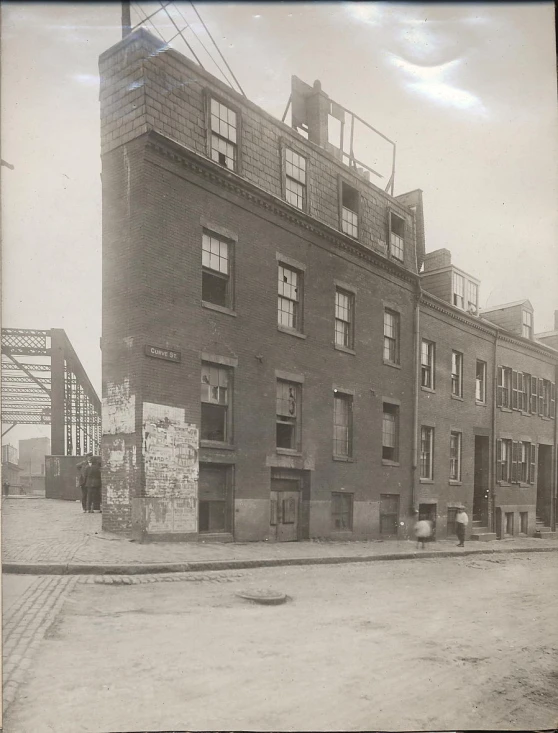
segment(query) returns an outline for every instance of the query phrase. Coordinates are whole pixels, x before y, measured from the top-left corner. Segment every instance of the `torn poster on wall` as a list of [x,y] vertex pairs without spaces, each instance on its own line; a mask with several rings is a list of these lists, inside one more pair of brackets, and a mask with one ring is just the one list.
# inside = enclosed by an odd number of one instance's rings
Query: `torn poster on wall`
[[145,496],[189,499],[194,517],[197,515],[197,507],[199,464],[198,456],[199,442],[198,427],[194,424],[184,423],[184,409],[151,403],[143,403],[143,449],[145,472]]

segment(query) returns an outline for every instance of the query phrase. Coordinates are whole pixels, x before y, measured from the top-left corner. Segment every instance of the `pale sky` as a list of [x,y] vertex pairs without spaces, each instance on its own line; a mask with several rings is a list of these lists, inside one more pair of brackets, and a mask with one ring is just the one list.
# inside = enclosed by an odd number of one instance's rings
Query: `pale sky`
[[[558,308],[557,202],[558,198],[556,71],[553,3],[504,4],[352,3],[200,3],[197,7],[249,98],[279,119],[284,114],[293,73],[311,85],[316,78],[330,97],[356,113],[397,143],[395,195],[416,188],[423,189],[427,252],[444,246],[452,251],[453,263],[481,280],[481,307],[527,298],[534,304],[536,332],[553,329],[553,311]],[[15,166],[15,171],[2,167],[3,269],[3,325],[7,328],[64,328],[100,396],[101,389],[101,196],[99,140],[98,55],[120,39],[120,4],[78,4],[2,3],[2,157]],[[208,47],[209,43],[189,3],[178,2],[177,6]],[[17,445],[17,438],[49,433],[45,428],[15,428],[5,440]],[[167,41],[177,31],[161,13],[155,21]],[[193,38],[187,35],[209,71],[219,74]],[[157,6],[140,3],[147,15]],[[185,48],[180,40],[171,44],[181,51]]]

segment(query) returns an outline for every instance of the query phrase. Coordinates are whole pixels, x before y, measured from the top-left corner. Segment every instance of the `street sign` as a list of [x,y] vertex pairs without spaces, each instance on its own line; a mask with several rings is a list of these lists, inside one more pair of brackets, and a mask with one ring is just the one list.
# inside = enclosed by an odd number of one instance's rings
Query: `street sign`
[[181,353],[179,352],[161,348],[153,346],[145,345],[145,354],[153,358],[156,358],[174,362],[177,363],[181,362]]

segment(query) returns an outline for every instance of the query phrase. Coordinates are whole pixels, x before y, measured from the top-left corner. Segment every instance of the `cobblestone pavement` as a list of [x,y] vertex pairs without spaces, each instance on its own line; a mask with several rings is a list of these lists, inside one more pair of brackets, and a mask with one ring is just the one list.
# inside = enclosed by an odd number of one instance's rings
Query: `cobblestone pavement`
[[[396,553],[415,553],[415,543],[411,541],[385,541],[351,542],[311,541],[292,543],[155,543],[141,544],[101,530],[101,514],[82,514],[80,503],[51,500],[28,500],[8,499],[3,501],[3,563],[34,563],[115,564],[182,563],[202,561],[224,561],[268,559],[273,560],[284,560],[301,558],[358,557]],[[487,543],[467,542],[466,551],[502,550],[558,547],[558,541],[529,538],[518,538]],[[462,553],[453,538],[428,544],[428,551]]]
[[[320,566],[267,568],[229,572],[128,577],[77,577],[54,624],[48,629],[5,717],[6,733],[93,733],[134,730],[517,730],[553,728],[558,704],[556,660],[558,641],[554,620],[557,597],[555,554],[528,553],[493,556],[436,557],[417,562],[359,564],[325,568]],[[269,588],[285,593],[289,600],[281,606],[259,606],[238,598],[240,590]]]
[[69,591],[75,586],[79,576],[68,577],[64,576],[35,576],[27,580],[25,588],[13,602],[10,595],[12,583],[18,583],[14,578],[11,582],[6,576],[3,580],[3,695],[4,714],[13,701],[18,688],[30,667],[32,659],[47,630],[55,620]]

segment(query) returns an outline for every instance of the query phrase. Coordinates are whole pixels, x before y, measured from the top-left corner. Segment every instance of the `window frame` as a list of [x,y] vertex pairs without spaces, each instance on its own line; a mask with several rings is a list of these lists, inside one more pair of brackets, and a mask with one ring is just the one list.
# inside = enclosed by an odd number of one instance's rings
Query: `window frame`
[[[419,470],[419,476],[421,481],[434,481],[434,456],[435,434],[435,429],[433,426],[425,425],[421,425],[420,439]],[[428,464],[429,470],[426,476],[424,472],[425,462],[423,456],[428,455]],[[428,452],[423,451],[424,439],[425,434],[428,435]]]
[[[340,176],[339,175],[338,182],[339,214],[339,230],[344,234],[352,239],[359,240],[361,232],[361,212],[362,206],[360,192],[357,187],[351,184]],[[344,221],[343,214],[345,208],[356,216],[356,234],[351,233],[344,228]],[[344,198],[343,193],[345,186],[353,192],[354,192],[356,200],[356,211],[345,206],[343,202]],[[351,223],[350,226],[355,227],[355,223]]]
[[[302,334],[304,325],[303,321],[304,287],[304,271],[282,259],[277,259],[277,326],[279,330],[283,330],[288,332]],[[297,283],[294,287],[297,292],[298,300],[291,299],[280,292],[280,287],[283,283],[280,281],[281,269],[297,275]],[[290,313],[280,308],[281,300],[296,304],[293,307],[293,314],[294,326],[286,325],[280,322],[280,313]],[[292,286],[290,282],[287,284]]]
[[[462,483],[462,433],[459,431],[451,431],[450,434],[449,453],[450,463],[449,480],[453,483]],[[452,455],[454,448],[452,445],[452,440],[457,439],[456,447],[457,446],[456,455]]]
[[[513,441],[508,438],[497,439],[496,462],[497,472],[496,471],[497,482],[501,484],[507,484],[511,483],[513,455]],[[505,459],[504,457],[504,453],[506,453]]]
[[[334,324],[334,345],[339,348],[354,350],[355,318],[355,293],[345,289],[341,286],[335,285]],[[338,317],[338,295],[346,297],[348,302],[348,310],[349,320],[347,321]],[[337,327],[338,321],[342,323],[348,324],[347,331],[347,343],[339,343],[337,340],[338,329]]]
[[[432,341],[423,338],[421,341],[421,388],[425,390],[435,391],[435,350],[436,344]],[[423,360],[423,348],[426,344],[428,362],[426,365]],[[430,384],[426,385],[424,383],[424,379],[425,369],[428,370],[427,373],[429,377]]]
[[[309,159],[307,155],[303,154],[286,140],[281,140],[282,187],[282,198],[290,205],[299,210],[307,213],[309,209],[308,193],[309,189],[308,183],[309,173]],[[287,153],[288,151],[293,154],[304,160],[305,165],[304,172],[305,182],[301,183],[297,178],[288,175],[287,171],[289,162]],[[302,207],[288,200],[288,189],[287,185],[289,180],[291,180],[302,187]]]
[[[466,278],[461,274],[452,270],[452,305],[453,305],[461,310],[465,310],[465,288]],[[456,287],[457,280],[460,280],[462,284],[462,290],[461,295]],[[455,300],[461,299],[461,305]]]
[[[476,360],[475,383],[475,399],[477,404],[487,404],[487,362],[479,359]],[[478,373],[478,369],[479,365],[482,365],[482,377],[479,381]],[[481,385],[481,397],[478,396],[478,392],[479,382]]]
[[[214,385],[221,389],[221,384],[212,385],[211,382],[204,382],[204,368],[214,369],[225,374],[227,378],[226,389],[226,402],[222,403],[218,401],[208,400],[204,400],[202,395],[200,395],[200,444],[232,445],[233,441],[233,409],[234,369],[230,366],[205,360],[201,361],[201,385],[208,384],[210,389]],[[203,436],[203,405],[206,404],[224,406],[223,429],[224,434],[223,440],[206,437]]]
[[[207,88],[204,91],[205,96],[206,118],[206,138],[207,156],[212,162],[230,172],[240,174],[242,169],[241,141],[242,139],[242,116],[240,108],[223,97]],[[233,143],[219,133],[213,131],[212,126],[212,109],[211,104],[212,100],[236,114],[236,142]],[[219,161],[215,161],[212,156],[213,150],[213,142],[212,138],[213,134],[227,143],[234,145],[236,156],[234,167],[223,166]]]
[[[276,452],[280,453],[284,452],[289,454],[300,453],[301,449],[302,423],[302,384],[298,382],[294,382],[280,377],[276,377],[276,396],[275,400],[276,404],[275,420],[276,430],[275,446]],[[294,421],[287,421],[287,416],[277,411],[279,396],[279,384],[283,384],[294,389],[295,405],[296,412],[295,413]],[[293,438],[291,442],[295,447],[278,446],[277,437],[277,426],[280,424],[287,424],[295,426],[292,432]]]
[[[450,372],[451,396],[463,399],[463,383],[464,361],[464,354],[452,348],[451,359],[451,370]],[[458,367],[457,371],[454,371],[454,356],[456,359],[456,366]],[[457,386],[458,391],[455,391],[455,386]]]
[[[400,431],[400,405],[384,400],[382,404],[382,463],[392,465],[399,465]],[[387,446],[384,441],[386,435],[385,426],[385,418],[387,414],[393,417],[393,426],[394,446]],[[384,455],[385,448],[393,448],[393,453],[391,457]]]
[[[475,316],[478,312],[478,301],[479,287],[477,283],[467,278],[466,283],[466,298],[467,312],[471,313],[472,311]],[[474,289],[475,299],[474,301],[470,300],[471,289]]]
[[497,381],[496,406],[506,410],[511,410],[512,398],[512,368],[505,366],[497,366]]
[[[400,313],[392,308],[385,306],[383,312],[383,346],[382,355],[384,364],[400,366]],[[394,316],[395,332],[395,336],[390,336],[386,335],[386,315]],[[394,360],[389,357],[391,343],[393,342]],[[388,358],[386,358],[386,346],[388,353]]]
[[[522,309],[522,336],[531,340],[533,339],[534,326],[533,322],[534,320],[533,316],[533,312],[526,309]],[[527,328],[527,334],[524,332]],[[528,317],[526,320],[526,315]]]
[[[229,311],[233,311],[235,302],[234,274],[235,264],[235,241],[205,227],[202,230],[202,297],[201,299],[202,305],[212,308],[223,309]],[[207,236],[210,240],[216,240],[221,244],[227,245],[227,254],[228,272],[226,276],[218,270],[213,269],[208,265],[204,265],[204,252],[212,253],[204,248],[205,239]],[[204,275],[220,279],[225,281],[225,305],[204,299]]]
[[[406,229],[406,219],[392,209],[388,207],[387,214],[387,246],[390,257],[399,262],[403,263],[405,259]],[[401,222],[402,235],[396,234],[393,225],[392,217],[393,217]],[[392,240],[392,235],[397,238],[398,241],[394,243]],[[401,252],[401,256],[395,252],[400,250]]]
[[[353,458],[353,395],[334,388],[333,393],[333,443],[332,448],[333,458],[339,460],[349,460]],[[339,441],[336,437],[336,428],[342,428],[347,431],[346,444],[347,445],[346,452],[338,452],[337,449]],[[346,405],[347,425],[336,422],[338,415],[336,407],[342,403]]]

